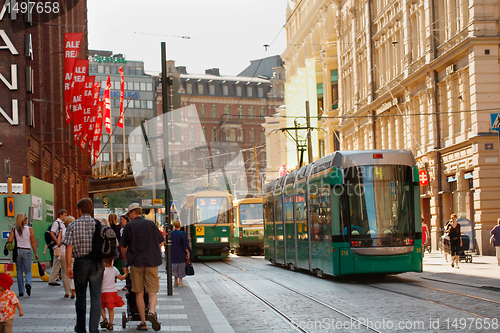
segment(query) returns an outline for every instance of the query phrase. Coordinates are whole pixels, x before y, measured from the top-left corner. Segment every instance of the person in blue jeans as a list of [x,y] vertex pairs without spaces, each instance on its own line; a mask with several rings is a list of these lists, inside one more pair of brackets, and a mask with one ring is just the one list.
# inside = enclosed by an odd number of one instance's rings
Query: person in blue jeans
[[[62,242],[66,245],[66,263],[68,277],[74,279],[76,298],[75,306],[76,310],[76,321],[75,332],[80,333],[85,333],[86,329],[85,325],[86,319],[86,305],[87,285],[90,289],[90,310],[89,329],[90,333],[95,333],[99,332],[99,323],[101,312],[101,294],[104,268],[103,259],[97,261],[89,257],[92,250],[92,238],[94,234],[96,223],[94,219],[91,215],[93,211],[93,203],[90,198],[83,198],[77,204],[77,211],[79,218],[70,223],[67,228],[65,236]],[[72,269],[71,260],[73,256],[75,259]]]
[[[8,242],[11,243],[15,238],[17,246],[17,258],[14,258],[17,270],[17,279],[19,294],[19,296],[23,296],[26,289],[27,296],[31,296],[32,280],[32,274],[31,269],[32,261],[32,248],[34,252],[37,261],[39,258],[37,252],[33,229],[27,226],[27,216],[23,213],[19,213],[16,217],[15,225],[9,235]],[[23,275],[25,275],[26,284],[25,285]]]

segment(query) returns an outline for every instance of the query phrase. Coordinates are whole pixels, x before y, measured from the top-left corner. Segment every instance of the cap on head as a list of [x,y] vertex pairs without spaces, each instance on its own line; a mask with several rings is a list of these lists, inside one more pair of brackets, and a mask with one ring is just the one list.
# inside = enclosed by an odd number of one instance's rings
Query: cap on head
[[6,273],[2,273],[1,275],[0,273],[0,287],[1,285],[4,289],[9,290],[13,283],[13,280],[11,276]]
[[127,214],[131,211],[142,207],[137,203],[133,203],[129,205],[127,212]]

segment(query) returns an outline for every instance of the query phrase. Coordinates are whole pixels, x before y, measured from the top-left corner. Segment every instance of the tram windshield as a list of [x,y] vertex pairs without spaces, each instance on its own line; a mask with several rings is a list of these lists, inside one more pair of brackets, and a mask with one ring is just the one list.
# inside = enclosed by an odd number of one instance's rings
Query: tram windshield
[[413,234],[413,200],[411,195],[412,169],[408,166],[375,166],[367,166],[351,167],[345,171],[345,193],[347,197],[349,213],[349,231],[346,226],[343,234],[349,234],[354,238],[383,238],[391,235],[408,236]]
[[239,206],[240,222],[242,225],[263,224],[263,203],[253,203],[251,204],[242,204]]
[[224,197],[204,197],[202,198],[196,198],[196,223],[204,223],[208,224],[221,223],[228,223],[228,211],[230,208],[228,199]]

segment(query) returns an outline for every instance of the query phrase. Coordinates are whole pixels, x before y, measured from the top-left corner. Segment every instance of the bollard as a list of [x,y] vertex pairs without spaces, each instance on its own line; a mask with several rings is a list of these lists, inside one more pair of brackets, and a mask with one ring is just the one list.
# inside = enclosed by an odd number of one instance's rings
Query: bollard
[[[12,263],[7,263],[9,264],[1,264],[0,267],[0,273],[4,272],[8,274],[13,278],[17,278],[17,271],[16,264]],[[47,282],[49,281],[49,275],[45,272],[44,276],[40,276],[37,263],[33,263],[32,266],[32,278],[40,278],[42,281]],[[42,266],[45,270],[45,264],[42,264]]]

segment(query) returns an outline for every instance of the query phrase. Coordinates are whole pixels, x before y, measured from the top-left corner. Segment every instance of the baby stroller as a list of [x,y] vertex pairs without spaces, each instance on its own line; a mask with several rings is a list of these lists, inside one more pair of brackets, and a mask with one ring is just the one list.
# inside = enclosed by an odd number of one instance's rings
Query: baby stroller
[[[127,321],[141,321],[139,313],[137,309],[136,302],[136,294],[132,290],[132,283],[129,274],[126,279],[126,284],[127,292],[125,296],[127,300],[126,305],[127,312],[122,312],[122,328],[126,328]],[[145,311],[146,315],[149,311],[148,305],[149,301],[148,293],[144,292],[144,297]],[[156,330],[155,331],[161,330],[161,327]]]
[[471,263],[472,261],[472,255],[471,255],[469,250],[470,246],[470,239],[468,235],[462,234],[461,236],[462,242],[462,246],[460,247],[459,260]]

